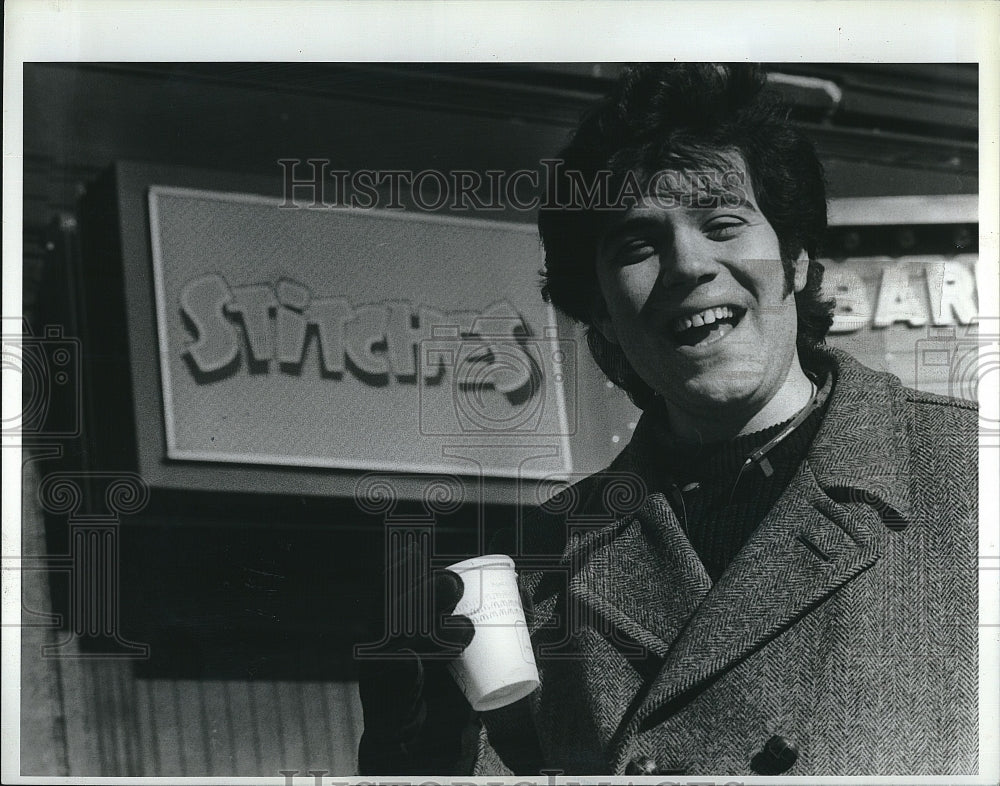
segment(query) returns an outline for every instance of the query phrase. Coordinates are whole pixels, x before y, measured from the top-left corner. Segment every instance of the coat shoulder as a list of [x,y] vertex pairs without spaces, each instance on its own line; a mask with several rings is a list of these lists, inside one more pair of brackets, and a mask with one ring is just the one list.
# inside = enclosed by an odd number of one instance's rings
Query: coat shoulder
[[911,453],[918,464],[927,451],[939,451],[947,449],[953,453],[963,453],[970,463],[978,464],[978,437],[980,429],[979,407],[976,402],[907,388],[903,388],[903,398],[910,412],[911,434]]
[[906,401],[927,418],[951,425],[961,426],[966,428],[977,426],[979,407],[977,402],[965,399],[946,396],[909,388],[903,388],[903,395]]

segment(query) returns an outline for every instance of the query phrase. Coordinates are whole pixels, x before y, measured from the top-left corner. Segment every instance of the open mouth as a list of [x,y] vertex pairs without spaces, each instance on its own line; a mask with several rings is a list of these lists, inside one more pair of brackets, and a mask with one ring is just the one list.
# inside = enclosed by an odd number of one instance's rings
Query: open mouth
[[745,314],[746,309],[733,305],[724,305],[709,308],[674,319],[670,325],[671,336],[678,346],[697,346],[710,344],[722,339],[737,326]]

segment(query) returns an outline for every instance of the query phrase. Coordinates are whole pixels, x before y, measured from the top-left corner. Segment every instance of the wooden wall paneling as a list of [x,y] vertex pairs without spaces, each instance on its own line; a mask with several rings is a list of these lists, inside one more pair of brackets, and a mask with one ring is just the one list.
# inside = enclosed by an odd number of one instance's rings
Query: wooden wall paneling
[[136,680],[135,690],[133,696],[134,705],[133,709],[137,731],[140,739],[148,740],[145,749],[145,756],[142,757],[139,775],[146,777],[153,776],[162,771],[160,744],[159,719],[152,685],[150,680]]
[[361,703],[356,683],[339,682],[325,685],[325,690],[329,697],[331,723],[334,727],[333,740],[335,754],[334,758],[338,771],[357,772],[357,748],[363,729]]
[[256,775],[263,771],[261,756],[261,736],[257,721],[257,710],[252,689],[254,685],[249,681],[229,682],[230,690],[226,693],[230,701],[233,734],[236,744],[237,767],[234,773],[241,776]]
[[206,755],[208,766],[206,774],[213,776],[223,776],[233,774],[236,768],[235,736],[233,732],[231,712],[229,708],[228,695],[233,688],[229,682],[203,680],[195,682],[199,691],[200,711],[205,729]]
[[56,643],[65,635],[56,629],[49,589],[49,572],[37,567],[36,558],[43,558],[48,552],[37,494],[44,459],[58,454],[50,450],[23,453],[21,522],[21,565],[9,565],[5,556],[4,569],[19,569],[22,593],[20,667],[21,692],[20,747],[21,772],[26,775],[64,776],[69,774],[66,743],[66,724],[61,661],[42,657],[42,647]]
[[312,766],[314,757],[319,753],[310,743],[308,730],[309,722],[307,716],[308,710],[303,699],[302,682],[296,681],[283,683],[279,701],[284,719],[284,731],[285,743],[283,747],[284,758],[290,763],[289,769],[300,769],[304,771]]
[[182,731],[182,741],[184,756],[185,775],[202,776],[211,774],[210,751],[212,743],[210,731],[206,726],[203,699],[199,681],[180,679],[170,681],[176,697],[178,714],[177,721]]
[[103,745],[93,714],[89,711],[93,698],[88,664],[82,660],[68,658],[60,661],[60,673],[63,701],[63,709],[66,725],[66,752],[68,763],[68,774],[72,776],[99,775],[103,769],[101,750]]
[[330,770],[332,766],[332,758],[333,738],[324,732],[325,724],[322,715],[322,704],[318,700],[321,690],[321,684],[314,682],[296,681],[294,685],[294,693],[293,702],[296,707],[302,734],[303,758],[302,769]]
[[179,695],[172,681],[164,680],[150,680],[148,684],[150,692],[151,704],[156,722],[156,739],[155,744],[158,750],[158,775],[170,775],[185,774],[187,770],[184,745]]

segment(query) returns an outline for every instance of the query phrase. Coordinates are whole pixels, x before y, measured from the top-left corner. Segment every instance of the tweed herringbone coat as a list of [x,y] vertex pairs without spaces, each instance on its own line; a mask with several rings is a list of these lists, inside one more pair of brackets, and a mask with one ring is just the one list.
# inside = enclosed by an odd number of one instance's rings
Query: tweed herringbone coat
[[484,714],[474,774],[535,774],[548,769],[574,775],[633,773],[707,775],[894,775],[971,774],[977,771],[977,405],[907,390],[895,377],[869,370],[844,353],[824,348],[817,362],[829,372],[832,386],[821,425],[801,467],[773,508],[714,586],[663,493],[648,493],[648,450],[648,428],[641,422],[631,443],[609,469],[568,490],[527,522],[511,553],[516,554],[542,687],[513,706]]

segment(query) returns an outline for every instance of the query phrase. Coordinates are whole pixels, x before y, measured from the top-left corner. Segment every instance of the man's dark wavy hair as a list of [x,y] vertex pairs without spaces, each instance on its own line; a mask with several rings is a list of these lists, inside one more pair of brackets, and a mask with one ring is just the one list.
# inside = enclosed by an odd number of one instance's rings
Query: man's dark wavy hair
[[698,64],[645,64],[628,68],[611,94],[586,115],[560,156],[562,174],[551,180],[539,216],[539,228],[545,251],[542,295],[559,310],[588,326],[587,340],[598,366],[643,409],[651,405],[655,394],[630,366],[621,350],[594,328],[594,307],[601,302],[595,264],[598,241],[615,211],[593,205],[558,202],[567,191],[569,171],[583,183],[598,183],[598,172],[610,172],[611,183],[620,183],[631,171],[646,185],[653,174],[666,170],[687,172],[724,171],[736,153],[745,164],[759,208],[777,234],[788,293],[793,289],[794,262],[804,249],[810,259],[806,287],[795,295],[798,321],[797,348],[804,363],[817,345],[823,343],[832,321],[833,302],[821,298],[823,267],[816,258],[827,221],[823,168],[812,144],[789,118],[789,110],[768,86],[764,70],[750,64]]

